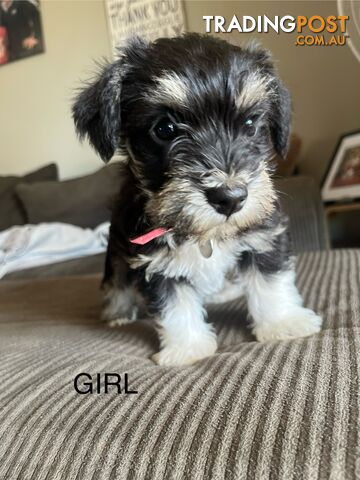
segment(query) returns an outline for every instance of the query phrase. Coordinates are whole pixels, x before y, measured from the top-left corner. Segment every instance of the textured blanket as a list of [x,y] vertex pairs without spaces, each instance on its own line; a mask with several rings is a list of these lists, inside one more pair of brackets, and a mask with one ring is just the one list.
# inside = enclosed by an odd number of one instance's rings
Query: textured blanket
[[[0,426],[0,478],[8,480],[29,480],[192,479],[252,479],[355,479],[360,477],[360,389],[360,252],[353,250],[304,254],[297,260],[298,283],[307,305],[323,315],[325,320],[323,332],[310,338],[265,344],[257,343],[245,327],[246,311],[241,301],[210,309],[209,316],[218,326],[220,348],[217,354],[192,366],[172,368],[158,367],[148,358],[158,349],[157,338],[151,323],[141,322],[117,329],[110,329],[99,322],[100,301],[99,276],[86,276],[30,281],[4,281],[0,286],[0,351],[1,355]],[[116,373],[121,376],[120,391],[113,384],[105,394],[105,373]],[[78,393],[74,387],[74,380],[79,373],[89,374],[76,386],[83,392],[93,389],[93,393]],[[100,374],[100,385],[88,380],[96,378]]]

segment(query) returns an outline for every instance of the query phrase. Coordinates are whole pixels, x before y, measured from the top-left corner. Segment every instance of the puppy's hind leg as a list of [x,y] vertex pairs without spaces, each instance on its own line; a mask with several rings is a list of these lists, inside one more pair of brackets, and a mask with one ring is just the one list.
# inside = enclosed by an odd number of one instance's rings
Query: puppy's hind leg
[[243,296],[245,291],[244,287],[243,282],[238,280],[233,282],[226,280],[223,287],[219,292],[212,295],[206,298],[205,301],[206,305],[215,304],[220,304],[229,302],[238,299]]
[[104,296],[102,316],[102,320],[107,322],[110,327],[121,326],[136,321],[139,315],[141,303],[139,294],[133,286],[121,287],[123,288],[113,287],[108,288]]
[[116,240],[114,243],[114,237],[110,228],[110,237],[106,256],[104,277],[102,283],[102,287],[104,291],[103,308],[101,317],[103,321],[107,322],[111,327],[120,326],[134,321],[138,318],[140,307],[143,303],[142,298],[139,293],[129,280],[128,275],[129,267],[117,245]]

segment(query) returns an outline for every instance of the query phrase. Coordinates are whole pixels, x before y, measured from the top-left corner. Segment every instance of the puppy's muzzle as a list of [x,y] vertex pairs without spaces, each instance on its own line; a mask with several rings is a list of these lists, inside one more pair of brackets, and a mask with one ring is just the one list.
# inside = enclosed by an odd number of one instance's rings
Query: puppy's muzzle
[[230,189],[226,187],[220,187],[208,189],[205,193],[208,201],[211,206],[219,213],[229,217],[234,213],[238,212],[244,205],[246,201],[248,195],[248,191],[246,186],[242,186],[235,189]]

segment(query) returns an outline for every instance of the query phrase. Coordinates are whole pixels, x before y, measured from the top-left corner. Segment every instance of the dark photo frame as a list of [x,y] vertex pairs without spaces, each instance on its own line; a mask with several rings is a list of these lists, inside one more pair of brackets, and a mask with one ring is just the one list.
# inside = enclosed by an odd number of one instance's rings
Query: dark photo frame
[[333,155],[322,181],[321,188],[322,197],[325,202],[334,202],[355,200],[360,198],[360,130],[347,133],[341,136],[337,144]]
[[0,67],[14,61],[30,57],[44,52],[44,42],[41,17],[40,2],[37,0],[0,0]]

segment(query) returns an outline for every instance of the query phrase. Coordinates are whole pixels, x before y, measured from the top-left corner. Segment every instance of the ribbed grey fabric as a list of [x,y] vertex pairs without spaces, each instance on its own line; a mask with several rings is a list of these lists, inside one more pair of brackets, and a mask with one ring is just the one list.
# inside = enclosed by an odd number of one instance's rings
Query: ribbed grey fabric
[[[0,287],[0,347],[1,351],[0,430],[0,479],[5,480],[78,480],[239,479],[324,479],[340,480],[360,478],[360,389],[360,251],[311,252],[300,257],[298,263],[298,283],[308,305],[325,317],[323,332],[311,338],[265,344],[258,344],[243,326],[246,313],[242,301],[211,309],[210,318],[216,321],[221,346],[217,354],[190,367],[166,368],[155,365],[148,357],[157,350],[157,338],[150,324],[141,322],[120,329],[109,329],[99,323],[100,298],[98,276],[47,279],[30,282],[3,282]],[[128,373],[130,388],[139,390],[137,395],[96,394],[80,395],[73,389],[73,379],[79,372]]]
[[290,236],[292,241],[293,251],[297,253],[308,251],[322,250],[330,247],[326,225],[323,205],[320,194],[319,188],[311,177],[301,176],[292,177],[275,180],[275,187],[279,193],[280,200],[283,210],[289,217]]

